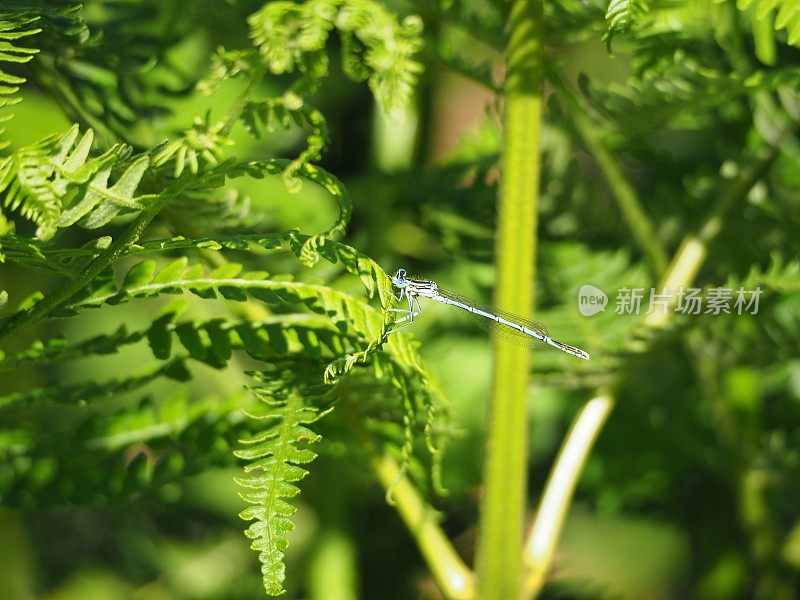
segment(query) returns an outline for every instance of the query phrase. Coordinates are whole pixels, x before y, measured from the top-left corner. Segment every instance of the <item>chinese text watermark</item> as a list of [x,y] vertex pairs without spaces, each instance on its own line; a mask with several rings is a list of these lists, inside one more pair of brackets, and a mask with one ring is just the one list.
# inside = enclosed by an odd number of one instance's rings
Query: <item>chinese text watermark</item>
[[[670,311],[681,314],[692,315],[709,314],[713,315],[728,314],[758,314],[761,288],[757,287],[752,290],[717,287],[713,288],[680,288],[673,290],[666,288],[634,288],[622,287],[617,290],[615,298],[615,313],[621,315],[633,315],[657,313],[665,314]],[[578,295],[578,309],[583,316],[591,316],[605,311],[609,301],[608,295],[602,289],[590,284],[585,284],[580,289]]]

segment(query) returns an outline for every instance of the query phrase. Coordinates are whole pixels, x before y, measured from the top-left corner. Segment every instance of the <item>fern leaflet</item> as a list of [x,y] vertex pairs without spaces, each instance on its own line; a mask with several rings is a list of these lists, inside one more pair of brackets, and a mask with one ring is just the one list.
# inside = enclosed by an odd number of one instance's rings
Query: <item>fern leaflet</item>
[[[250,462],[245,467],[245,475],[235,479],[245,490],[239,493],[252,506],[239,513],[244,520],[254,520],[245,533],[253,541],[251,547],[259,553],[265,590],[270,596],[283,593],[283,582],[285,578],[284,552],[288,544],[287,535],[294,527],[291,517],[297,509],[287,501],[301,492],[296,484],[309,473],[304,467],[318,456],[308,446],[318,441],[321,437],[308,427],[326,413],[308,403],[308,399],[318,397],[321,392],[311,393],[281,386],[267,386],[267,377],[263,374],[254,374],[261,385],[251,387],[252,392],[268,407],[264,412],[253,416],[263,421],[265,428],[260,434],[243,441],[245,447],[234,452],[236,456]],[[267,374],[271,379],[275,380],[274,374]]]

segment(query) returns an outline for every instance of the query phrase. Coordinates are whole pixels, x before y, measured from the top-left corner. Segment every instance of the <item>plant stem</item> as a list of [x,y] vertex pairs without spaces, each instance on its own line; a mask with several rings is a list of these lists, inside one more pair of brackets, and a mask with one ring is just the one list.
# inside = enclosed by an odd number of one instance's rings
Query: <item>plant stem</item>
[[432,574],[444,596],[450,600],[466,600],[475,598],[473,574],[461,559],[446,536],[438,525],[438,516],[435,510],[424,502],[421,496],[407,478],[403,476],[396,462],[388,454],[371,458],[372,466],[384,488],[391,489],[398,511],[415,540],[430,569]]
[[525,546],[525,562],[526,568],[525,597],[533,598],[537,596],[544,583],[544,578],[552,559],[575,488],[590,451],[614,404],[613,396],[608,391],[598,395],[586,404],[574,421],[550,473],[534,524]]
[[255,67],[246,86],[239,95],[224,119],[220,135],[227,136],[230,132],[232,128],[243,112],[246,105],[265,75],[265,67],[262,65]]
[[548,79],[560,91],[563,98],[570,106],[568,113],[576,129],[599,166],[610,188],[622,216],[635,241],[649,264],[651,271],[656,277],[665,272],[667,265],[667,252],[656,235],[652,222],[643,208],[635,188],[631,182],[617,159],[607,146],[605,140],[605,132],[587,117],[588,108],[583,100],[563,83],[555,72],[550,72]]
[[[534,293],[538,187],[539,183],[539,154],[543,52],[543,0],[514,0],[510,7],[506,53],[507,75],[505,87],[505,132],[502,181],[500,189],[496,238],[497,264],[496,306],[524,316],[532,315]],[[522,537],[526,504],[527,434],[526,394],[529,376],[530,352],[527,348],[496,342],[486,461],[484,468],[484,495],[481,512],[476,560],[478,596],[482,600],[512,600],[522,597]]]

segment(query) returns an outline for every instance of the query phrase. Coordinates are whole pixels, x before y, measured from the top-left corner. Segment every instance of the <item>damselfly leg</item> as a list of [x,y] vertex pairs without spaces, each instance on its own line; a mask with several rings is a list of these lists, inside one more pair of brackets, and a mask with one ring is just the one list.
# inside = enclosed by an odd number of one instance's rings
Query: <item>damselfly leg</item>
[[406,293],[406,290],[401,289],[399,295],[394,297],[399,301],[402,301],[404,295],[406,297],[408,304],[408,309],[393,308],[387,309],[390,312],[395,312],[403,314],[404,316],[394,321],[393,325],[396,325],[387,334],[391,333],[409,325],[421,312],[421,306],[416,295]]

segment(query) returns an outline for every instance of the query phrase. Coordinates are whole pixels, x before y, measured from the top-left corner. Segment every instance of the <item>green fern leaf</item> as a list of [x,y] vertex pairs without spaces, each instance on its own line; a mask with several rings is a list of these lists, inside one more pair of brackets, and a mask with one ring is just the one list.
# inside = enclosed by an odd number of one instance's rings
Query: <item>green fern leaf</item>
[[[53,40],[70,36],[83,42],[88,36],[88,32],[80,17],[81,6],[73,3],[60,6],[36,6],[34,2],[32,6],[21,6],[0,7],[0,65],[4,62],[9,63],[23,64],[29,61],[44,47],[51,45]],[[0,109],[16,104],[21,100],[16,94],[20,86],[25,82],[25,78],[5,72],[0,66]],[[37,35],[37,49],[19,45],[19,40]],[[10,225],[6,223],[4,217],[0,213],[0,234],[4,233]],[[12,118],[10,114],[0,115],[0,123]],[[7,147],[9,142],[0,140],[0,149]],[[0,136],[5,131],[0,128]]]
[[5,192],[5,205],[38,225],[37,238],[49,239],[58,227],[66,227],[80,220],[83,227],[96,228],[105,224],[124,210],[141,210],[145,205],[134,194],[149,164],[147,156],[140,156],[129,164],[111,187],[107,185],[113,168],[125,158],[130,149],[118,144],[96,158],[88,158],[94,134],[90,129],[79,138],[79,127],[75,125],[62,135],[49,137],[33,145],[21,148],[0,162],[0,192]]
[[376,100],[383,110],[391,114],[406,106],[410,100],[422,67],[413,57],[422,47],[421,29],[423,24],[418,17],[408,17],[401,23],[380,3],[373,0],[308,0],[301,4],[283,1],[269,3],[248,18],[252,38],[265,65],[275,74],[299,71],[304,77],[294,88],[301,96],[313,92],[328,72],[327,61],[324,51],[329,34],[335,28],[339,31],[343,44],[343,64],[346,74],[355,81],[367,80]]
[[[358,276],[365,288],[369,297],[378,295],[382,307],[386,307],[391,301],[391,283],[389,277],[377,263],[348,245],[324,238],[322,242],[317,242],[320,236],[307,236],[294,231],[277,233],[189,238],[180,237],[162,240],[150,240],[131,247],[128,251],[127,256],[135,256],[152,252],[162,252],[195,248],[205,248],[217,250],[227,249],[242,251],[250,251],[254,245],[269,251],[290,250],[302,261],[310,242],[314,241],[316,250],[322,258],[332,263],[340,263],[349,272]],[[50,260],[52,253],[42,250]]]
[[763,63],[770,65],[775,64],[776,56],[775,44],[776,46],[775,32],[785,30],[787,35],[786,41],[790,45],[800,48],[800,5],[794,0],[737,0],[736,5],[737,9],[749,15],[755,44],[756,54]]
[[255,299],[270,303],[288,303],[305,305],[313,312],[325,315],[335,323],[341,323],[356,330],[366,339],[373,339],[381,329],[382,319],[366,304],[352,296],[325,286],[294,281],[271,280],[264,273],[254,272],[240,274],[241,265],[231,264],[207,273],[198,264],[187,269],[187,259],[183,256],[157,272],[152,261],[145,261],[134,266],[128,273],[122,285],[116,285],[110,271],[97,278],[92,285],[65,306],[67,311],[76,311],[84,308],[123,303],[132,298],[144,298],[164,294],[188,291],[202,297],[212,297],[217,293],[230,300],[243,301],[249,295]]
[[221,162],[224,152],[224,147],[232,145],[233,141],[228,138],[225,132],[225,125],[223,121],[212,122],[209,110],[204,118],[195,117],[192,127],[186,130],[181,138],[165,144],[156,148],[152,158],[152,164],[157,167],[163,166],[174,160],[173,175],[178,178],[187,168],[191,173],[195,174],[213,167]]
[[283,97],[260,101],[252,101],[247,104],[243,112],[242,119],[246,127],[257,137],[261,136],[262,131],[273,132],[279,127],[287,129],[294,124],[299,127],[308,127],[311,131],[306,141],[307,146],[296,159],[285,168],[283,175],[285,183],[290,191],[299,191],[300,183],[297,174],[304,164],[319,160],[328,143],[328,131],[325,119],[320,111],[304,104],[303,99],[295,94],[287,94]]
[[352,214],[353,203],[352,198],[344,185],[334,176],[320,167],[306,163],[298,163],[284,159],[274,159],[266,161],[252,161],[244,163],[229,162],[209,172],[209,176],[234,178],[246,175],[256,178],[262,178],[267,175],[274,175],[283,174],[287,169],[296,168],[295,174],[320,186],[332,195],[339,207],[339,213],[336,221],[329,230],[319,235],[307,238],[298,256],[305,265],[311,266],[317,262],[320,256],[320,249],[327,239],[343,234]]
[[144,332],[129,332],[126,326],[122,325],[114,333],[98,335],[75,344],[68,344],[65,338],[57,337],[45,341],[37,340],[27,349],[15,355],[0,359],[0,371],[6,371],[29,365],[43,365],[70,360],[92,355],[103,355],[116,353],[121,347],[139,342],[144,336]]
[[[102,404],[89,404],[71,409],[72,414],[80,415],[79,428],[73,420],[60,418],[65,413],[64,406],[14,409],[15,428],[5,414],[4,422],[7,426],[0,435],[0,454],[4,467],[4,477],[0,479],[0,496],[4,504],[42,508],[69,505],[104,505],[112,501],[125,500],[138,493],[206,470],[210,464],[232,467],[232,450],[236,440],[252,430],[251,420],[241,419],[241,407],[248,400],[239,394],[221,398],[211,396],[189,398],[185,387],[179,385],[177,393],[149,397],[127,404],[125,410],[117,412]],[[42,427],[43,420],[47,420],[49,436],[33,436],[31,431]]]
[[205,78],[198,82],[196,87],[202,94],[209,96],[216,92],[220,84],[224,81],[252,73],[257,58],[253,50],[227,50],[220,46],[212,56],[208,74]]
[[648,7],[644,0],[610,0],[608,8],[605,17],[608,24],[608,29],[602,39],[606,42],[609,52],[611,49],[611,44],[614,36],[631,31],[643,14],[647,13]]
[[[4,62],[21,64],[30,61],[39,50],[35,48],[30,48],[16,45],[17,40],[34,35],[42,31],[38,24],[39,16],[24,16],[0,12],[0,65]],[[20,86],[25,82],[24,78],[6,72],[0,67],[0,109],[17,103],[20,99],[15,96]],[[9,143],[8,141],[0,141],[0,149],[7,147]],[[0,120],[0,122],[7,120],[10,116],[5,114]],[[0,128],[0,135],[4,133],[4,128]],[[0,227],[4,225],[0,219]],[[5,232],[0,228],[0,234]]]
[[20,407],[38,406],[51,404],[68,405],[77,405],[111,399],[118,395],[131,392],[139,389],[160,377],[166,377],[180,381],[186,381],[188,372],[181,357],[171,362],[149,370],[141,374],[99,382],[93,380],[71,384],[45,386],[11,394],[0,397],[0,408],[7,410],[12,407],[15,411]]
[[297,509],[287,501],[301,492],[296,484],[309,473],[303,466],[313,461],[317,455],[307,447],[321,438],[308,427],[325,414],[307,401],[309,395],[283,390],[279,391],[265,387],[252,387],[252,392],[268,407],[264,413],[255,416],[264,422],[266,429],[252,438],[241,441],[247,446],[234,452],[236,456],[250,462],[245,467],[246,475],[236,478],[237,482],[246,489],[240,493],[241,497],[253,505],[239,514],[245,520],[254,521],[245,532],[252,541],[251,547],[259,553],[265,590],[270,595],[278,595],[284,592],[285,567],[283,558],[288,542],[287,535],[294,527],[291,517]]

